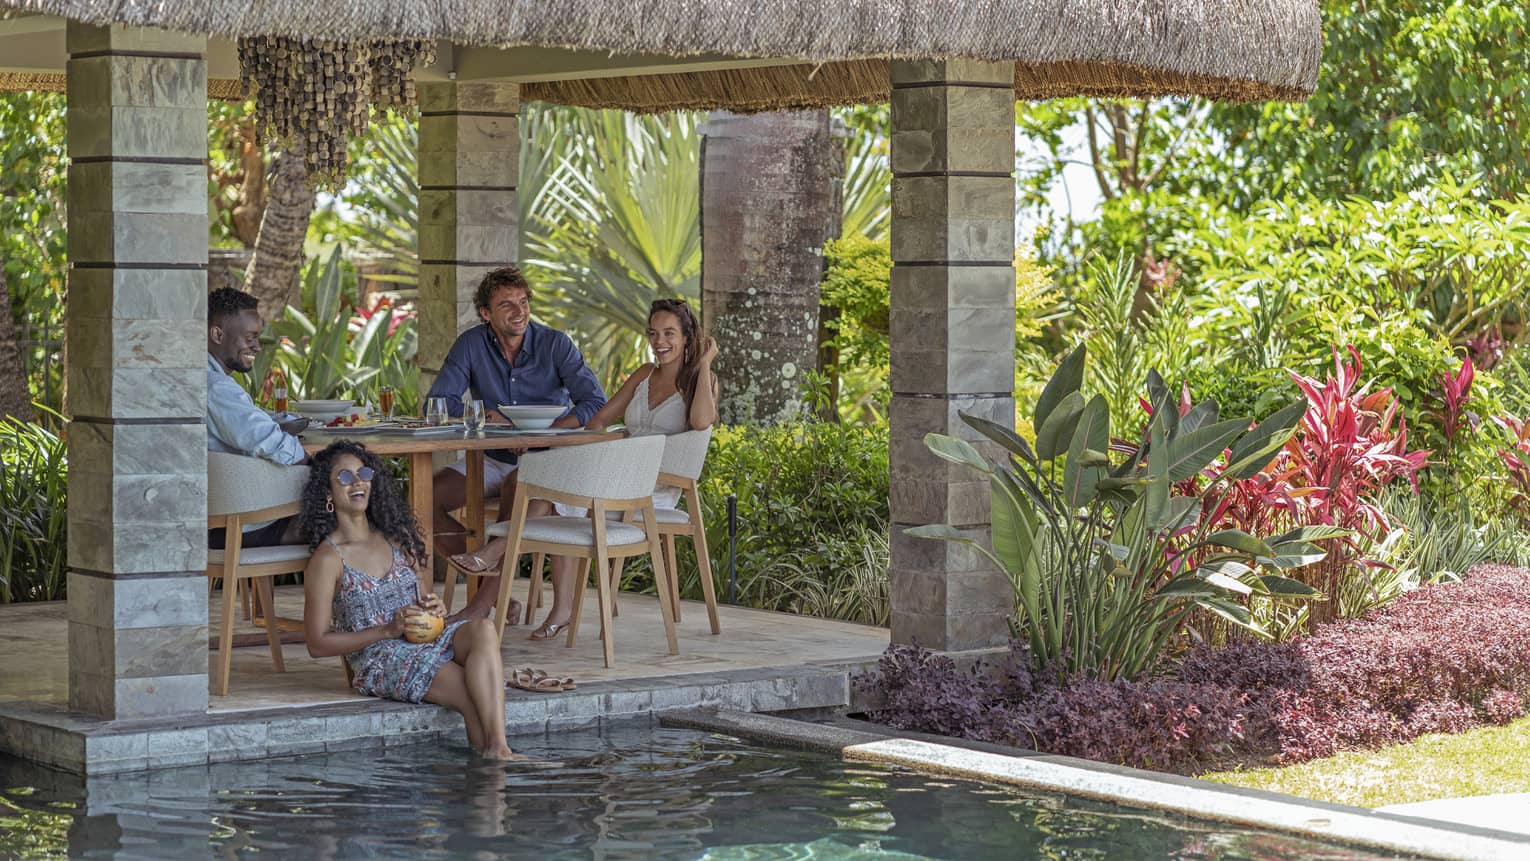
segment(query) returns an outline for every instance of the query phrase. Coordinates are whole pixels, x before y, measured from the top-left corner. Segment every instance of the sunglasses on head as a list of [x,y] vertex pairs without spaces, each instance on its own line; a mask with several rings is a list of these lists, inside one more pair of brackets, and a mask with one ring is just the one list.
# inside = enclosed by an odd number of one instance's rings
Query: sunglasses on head
[[364,466],[353,472],[351,469],[342,469],[337,473],[336,478],[342,486],[349,486],[353,484],[358,480],[370,483],[375,476],[374,470],[369,467]]

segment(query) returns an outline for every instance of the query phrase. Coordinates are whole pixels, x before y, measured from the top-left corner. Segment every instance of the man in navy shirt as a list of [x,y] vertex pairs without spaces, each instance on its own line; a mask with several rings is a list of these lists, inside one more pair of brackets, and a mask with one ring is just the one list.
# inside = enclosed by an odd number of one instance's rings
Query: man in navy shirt
[[[464,390],[483,402],[491,420],[498,420],[497,404],[564,404],[572,408],[553,425],[562,428],[583,427],[607,401],[603,388],[568,335],[531,320],[531,287],[517,267],[509,266],[490,271],[478,286],[473,300],[482,323],[461,335],[453,345],[427,396],[444,397],[453,416],[461,415]],[[466,502],[465,464],[461,462],[435,473],[433,485],[436,552],[446,555],[461,553],[465,548],[464,527],[448,514]],[[516,455],[506,450],[486,451],[484,494],[501,493],[501,519],[506,519],[513,490]],[[478,615],[492,605],[492,588],[478,591],[489,600],[468,609]]]

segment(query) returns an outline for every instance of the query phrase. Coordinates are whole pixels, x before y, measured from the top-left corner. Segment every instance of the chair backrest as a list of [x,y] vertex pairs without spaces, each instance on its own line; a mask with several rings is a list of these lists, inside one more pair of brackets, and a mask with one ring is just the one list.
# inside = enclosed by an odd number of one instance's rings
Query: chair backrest
[[214,517],[260,510],[300,500],[309,476],[308,466],[283,466],[258,457],[210,451],[207,455],[208,477],[208,516]]
[[711,434],[711,427],[703,430],[691,431],[665,436],[665,448],[659,472],[692,480],[699,479],[704,466]]
[[652,435],[531,452],[521,456],[518,470],[519,482],[579,497],[611,499],[633,499],[652,495],[655,486],[664,449],[664,436]]

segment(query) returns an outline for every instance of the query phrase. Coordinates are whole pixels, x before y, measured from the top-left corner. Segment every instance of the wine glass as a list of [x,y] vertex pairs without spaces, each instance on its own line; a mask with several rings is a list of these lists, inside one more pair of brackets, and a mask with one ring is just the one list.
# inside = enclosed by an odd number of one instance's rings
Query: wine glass
[[469,433],[482,432],[486,421],[484,404],[482,400],[475,400],[464,401],[463,422],[465,431]]
[[449,419],[446,397],[428,397],[425,412],[425,421],[428,426],[435,427],[445,425]]

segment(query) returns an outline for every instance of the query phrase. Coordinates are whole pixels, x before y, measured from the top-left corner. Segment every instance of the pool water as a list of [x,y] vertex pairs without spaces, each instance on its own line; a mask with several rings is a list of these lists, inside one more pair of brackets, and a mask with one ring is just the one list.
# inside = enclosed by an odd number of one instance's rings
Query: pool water
[[605,732],[566,733],[511,740],[535,762],[501,765],[484,762],[455,742],[85,778],[0,756],[0,857],[180,858],[637,859],[1178,859],[1362,861],[1396,857],[1267,832],[1253,832],[1161,813],[962,780],[933,778],[896,767],[847,763],[815,754],[766,748],[704,732],[634,726]]

